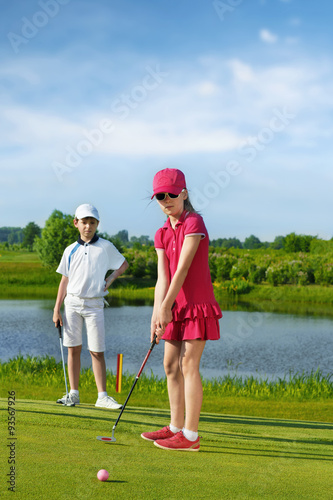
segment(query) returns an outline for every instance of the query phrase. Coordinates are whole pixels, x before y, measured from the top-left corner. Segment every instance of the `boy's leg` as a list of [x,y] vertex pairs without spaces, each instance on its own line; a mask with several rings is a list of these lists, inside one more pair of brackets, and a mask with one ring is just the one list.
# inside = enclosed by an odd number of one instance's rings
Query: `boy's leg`
[[120,409],[122,405],[117,403],[113,398],[107,395],[106,388],[106,368],[104,355],[105,347],[104,309],[103,299],[92,299],[86,302],[86,306],[84,314],[87,330],[88,348],[91,354],[93,370],[98,391],[98,398],[95,406],[98,407],[113,409]]
[[171,418],[171,425],[178,429],[182,429],[184,425],[185,399],[184,398],[184,380],[183,375],[180,369],[179,362],[182,343],[177,341],[169,341],[165,340],[164,363],[164,367],[167,379],[167,383],[170,406]]
[[117,401],[107,394],[106,387],[106,367],[104,355],[104,352],[98,352],[90,351],[92,359],[92,365],[98,392],[98,397],[95,406],[98,407],[112,409],[121,409],[122,405],[116,402]]
[[205,346],[205,341],[197,340],[189,340],[182,343],[181,360],[181,367],[184,378],[186,415],[185,428],[190,431],[197,432],[199,423],[200,414],[202,403],[202,396],[203,392],[201,379],[199,370],[201,357]]
[[68,371],[70,386],[71,390],[78,390],[79,388],[80,366],[81,366],[80,361],[80,357],[82,348],[82,344],[81,346],[68,347],[68,358],[67,362],[68,366]]
[[104,355],[105,347],[105,337],[104,314],[104,304],[102,299],[92,299],[91,301],[87,301],[87,306],[84,312],[84,316],[87,332],[88,348],[90,352],[92,360],[92,367],[98,392],[106,392],[106,368]]
[[105,361],[104,352],[96,352],[90,351],[91,356],[92,360],[92,366],[96,384],[98,392],[106,392],[106,366]]
[[68,348],[68,361],[67,359],[69,380],[71,390],[78,390],[79,385],[80,367],[81,367],[80,358],[82,347],[82,335],[83,319],[80,313],[81,304],[79,299],[75,297],[67,296],[65,300],[63,342],[64,346]]

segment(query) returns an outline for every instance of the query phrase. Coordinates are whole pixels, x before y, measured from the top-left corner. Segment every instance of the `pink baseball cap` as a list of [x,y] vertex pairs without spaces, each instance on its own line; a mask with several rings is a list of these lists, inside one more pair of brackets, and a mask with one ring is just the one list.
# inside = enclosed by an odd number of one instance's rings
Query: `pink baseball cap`
[[153,194],[151,200],[157,193],[171,193],[177,195],[179,195],[184,188],[186,188],[186,183],[184,173],[177,169],[173,169],[167,168],[156,173],[153,180]]

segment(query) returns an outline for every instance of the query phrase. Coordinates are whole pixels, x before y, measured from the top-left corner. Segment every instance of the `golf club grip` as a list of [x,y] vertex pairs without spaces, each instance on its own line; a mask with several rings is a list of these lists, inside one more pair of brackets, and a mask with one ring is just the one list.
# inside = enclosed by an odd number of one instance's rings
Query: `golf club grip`
[[156,344],[157,339],[157,335],[155,334],[154,333],[154,337],[152,342],[151,343],[150,350],[152,350]]
[[62,334],[60,322],[58,320],[57,326],[60,340],[62,338]]

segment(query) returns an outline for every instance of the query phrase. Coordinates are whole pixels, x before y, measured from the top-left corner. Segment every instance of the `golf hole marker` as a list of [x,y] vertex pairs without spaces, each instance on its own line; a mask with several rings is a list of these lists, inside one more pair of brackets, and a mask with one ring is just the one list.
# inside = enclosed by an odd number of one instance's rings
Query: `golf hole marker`
[[117,393],[121,393],[122,379],[123,361],[123,354],[118,354],[117,357],[117,367],[116,386],[116,391]]

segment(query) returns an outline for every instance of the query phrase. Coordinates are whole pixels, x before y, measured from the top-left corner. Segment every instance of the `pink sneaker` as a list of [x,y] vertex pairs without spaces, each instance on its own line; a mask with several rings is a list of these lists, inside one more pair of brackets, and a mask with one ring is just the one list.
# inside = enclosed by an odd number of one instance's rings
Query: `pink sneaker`
[[157,447],[168,450],[191,451],[199,451],[200,447],[200,438],[198,437],[194,442],[189,440],[183,435],[182,430],[170,438],[162,440],[156,440],[154,443]]
[[162,429],[154,432],[146,432],[141,434],[141,437],[146,440],[150,441],[154,441],[158,439],[163,440],[172,437],[176,435],[170,430],[169,426],[167,426]]

